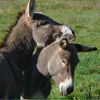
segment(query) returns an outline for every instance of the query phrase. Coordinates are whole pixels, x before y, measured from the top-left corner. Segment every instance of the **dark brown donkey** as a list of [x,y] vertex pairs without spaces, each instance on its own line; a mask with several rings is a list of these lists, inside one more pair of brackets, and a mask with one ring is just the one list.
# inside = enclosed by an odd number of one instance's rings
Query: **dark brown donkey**
[[25,76],[25,85],[24,89],[23,98],[28,99],[35,98],[43,98],[41,99],[47,98],[50,93],[51,89],[51,85],[50,81],[52,77],[56,83],[59,87],[59,91],[60,91],[62,95],[67,95],[72,92],[73,92],[74,88],[74,74],[75,68],[77,65],[79,61],[79,59],[77,53],[78,52],[86,52],[96,50],[96,48],[85,46],[84,46],[80,44],[76,44],[68,43],[68,39],[64,38],[61,38],[63,39],[54,42],[49,45],[48,46],[43,48],[41,52],[34,55],[33,54],[32,60],[30,64],[27,68],[27,69],[24,74]]
[[0,48],[0,99],[3,98],[19,98],[19,97],[21,93],[23,81],[22,73],[30,60],[31,57],[34,50],[37,46],[39,47],[43,47],[49,44],[54,41],[58,38],[63,37],[67,37],[69,40],[70,43],[75,38],[74,33],[70,28],[57,22],[43,14],[37,13],[34,12],[35,4],[35,0],[30,0],[28,4],[25,12],[23,12],[17,20],[16,23],[11,29],[9,33],[5,39],[4,42]]

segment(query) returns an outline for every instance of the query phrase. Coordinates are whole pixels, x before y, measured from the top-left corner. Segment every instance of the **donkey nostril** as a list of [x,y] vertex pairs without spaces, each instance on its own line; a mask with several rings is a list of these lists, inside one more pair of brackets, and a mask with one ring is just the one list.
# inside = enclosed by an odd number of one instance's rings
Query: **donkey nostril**
[[70,86],[67,90],[68,95],[69,94],[73,92],[74,88],[72,85],[71,88]]

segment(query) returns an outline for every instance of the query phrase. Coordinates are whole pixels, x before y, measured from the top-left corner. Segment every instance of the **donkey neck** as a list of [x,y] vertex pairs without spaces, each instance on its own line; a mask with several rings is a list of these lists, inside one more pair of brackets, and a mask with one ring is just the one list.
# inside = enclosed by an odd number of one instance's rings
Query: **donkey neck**
[[42,91],[43,95],[46,97],[50,94],[51,88],[51,80],[50,82],[51,78],[49,76],[49,78],[40,73],[39,70],[38,71],[36,64],[37,66],[37,60],[40,53],[41,49],[37,49],[39,50],[34,54],[33,55],[30,61],[30,63],[27,68],[26,68],[24,72],[25,88],[23,97],[26,98],[26,97],[29,98],[35,97],[34,96],[38,91]]
[[6,41],[5,46],[1,49],[3,53],[4,53],[9,57],[7,58],[11,59],[22,71],[30,59],[33,51],[34,49],[35,43],[33,39],[32,38],[32,31],[28,24],[23,20],[23,16],[18,22],[14,28],[13,28],[11,33],[9,35]]

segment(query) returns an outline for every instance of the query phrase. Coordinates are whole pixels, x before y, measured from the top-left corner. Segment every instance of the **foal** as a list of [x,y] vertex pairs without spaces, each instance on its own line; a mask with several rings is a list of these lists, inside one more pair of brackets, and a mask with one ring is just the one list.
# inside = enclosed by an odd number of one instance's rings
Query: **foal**
[[68,43],[68,39],[64,38],[61,38],[63,39],[54,42],[47,46],[48,47],[43,48],[41,52],[34,55],[33,53],[32,59],[30,64],[27,68],[24,74],[25,85],[24,88],[23,98],[28,99],[35,98],[45,98],[43,99],[47,98],[50,93],[51,89],[51,77],[55,81],[59,88],[59,92],[60,91],[62,95],[67,95],[72,92],[73,92],[74,88],[74,74],[75,68],[77,65],[79,61],[79,59],[77,53],[78,52],[86,52],[96,50],[96,49],[97,48],[84,46],[80,44],[74,44]]

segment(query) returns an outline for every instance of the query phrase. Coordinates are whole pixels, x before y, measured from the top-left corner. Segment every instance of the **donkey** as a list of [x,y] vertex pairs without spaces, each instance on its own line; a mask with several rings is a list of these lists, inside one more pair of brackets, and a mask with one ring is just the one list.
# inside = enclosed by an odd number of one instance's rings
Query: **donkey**
[[22,91],[23,81],[23,79],[22,74],[25,68],[28,64],[31,58],[33,51],[34,53],[38,52],[37,47],[39,48],[40,47],[42,48],[47,45],[51,43],[57,39],[57,38],[66,37],[70,40],[68,41],[71,42],[75,39],[75,35],[73,30],[67,26],[59,23],[57,22],[45,15],[37,12],[34,12],[35,8],[35,0],[29,0],[28,4],[25,11],[21,13],[20,12],[16,22],[10,29],[9,34],[5,37],[4,41],[0,47],[0,98],[19,98]]
[[66,95],[70,94],[74,89],[74,74],[75,68],[77,65],[79,61],[79,59],[77,53],[78,52],[87,52],[96,50],[96,48],[94,47],[90,47],[79,44],[75,44],[69,43],[67,38],[62,38],[61,40],[57,40],[54,42],[43,48],[41,52],[34,55],[35,54],[33,54],[30,65],[27,68],[24,74],[25,85],[24,88],[23,98],[26,99],[36,98],[41,99],[39,98],[46,99],[50,93],[51,89],[51,78],[53,78],[53,79],[59,87],[59,89],[61,93],[63,96]]

